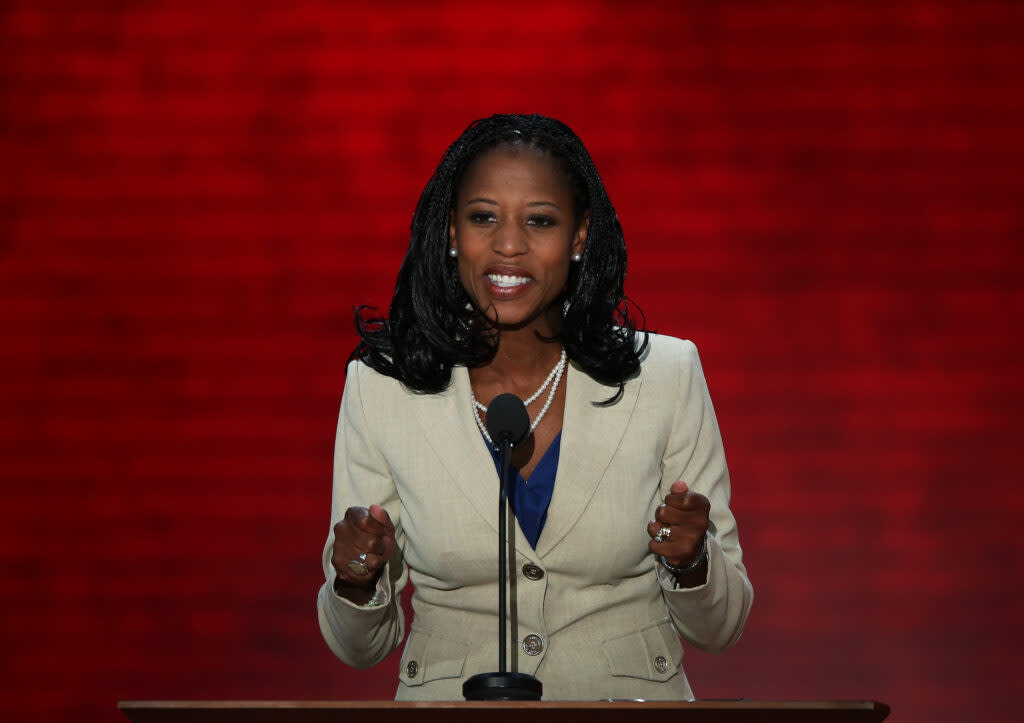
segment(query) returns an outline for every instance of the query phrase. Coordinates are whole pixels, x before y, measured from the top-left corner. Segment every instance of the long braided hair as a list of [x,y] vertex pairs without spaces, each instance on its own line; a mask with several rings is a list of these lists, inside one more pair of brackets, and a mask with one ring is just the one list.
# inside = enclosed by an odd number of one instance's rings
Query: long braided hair
[[598,382],[620,388],[606,403],[612,403],[621,394],[625,381],[637,373],[648,341],[642,314],[639,328],[631,320],[624,290],[626,251],[621,225],[594,164],[582,141],[562,122],[542,115],[494,115],[471,123],[445,153],[419,198],[412,221],[410,244],[400,267],[388,317],[374,317],[364,305],[356,309],[356,328],[361,339],[351,357],[421,393],[438,393],[450,385],[453,366],[479,367],[488,364],[495,356],[501,336],[473,306],[461,283],[454,260],[448,256],[450,216],[464,171],[478,155],[500,146],[522,147],[540,151],[558,162],[569,177],[577,219],[589,208],[590,214],[586,245],[580,262],[571,264],[565,295],[555,302],[563,306],[560,340],[570,360]]

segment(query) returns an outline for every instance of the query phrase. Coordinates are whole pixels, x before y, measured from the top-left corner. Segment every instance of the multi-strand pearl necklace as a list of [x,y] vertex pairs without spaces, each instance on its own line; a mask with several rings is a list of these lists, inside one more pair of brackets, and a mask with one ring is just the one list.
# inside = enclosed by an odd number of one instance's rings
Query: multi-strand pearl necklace
[[[531,424],[528,434],[532,434],[552,404],[553,400],[566,366],[566,353],[564,347],[561,352],[560,359],[536,392],[524,401],[524,406],[528,406],[539,398],[542,393],[550,386],[550,391],[540,412]],[[487,442],[493,446],[493,442],[485,427],[479,412],[487,413],[487,407],[476,399],[471,387],[472,410],[478,427]]]

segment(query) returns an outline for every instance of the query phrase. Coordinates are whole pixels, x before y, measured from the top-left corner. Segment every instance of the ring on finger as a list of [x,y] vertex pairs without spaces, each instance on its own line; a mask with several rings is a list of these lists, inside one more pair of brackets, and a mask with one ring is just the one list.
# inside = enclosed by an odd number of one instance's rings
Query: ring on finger
[[354,559],[350,560],[348,564],[350,571],[357,575],[362,576],[368,574],[369,570],[367,564],[367,553],[363,552]]
[[671,533],[671,528],[667,525],[662,525],[657,532],[654,538],[654,542],[663,542],[669,540]]

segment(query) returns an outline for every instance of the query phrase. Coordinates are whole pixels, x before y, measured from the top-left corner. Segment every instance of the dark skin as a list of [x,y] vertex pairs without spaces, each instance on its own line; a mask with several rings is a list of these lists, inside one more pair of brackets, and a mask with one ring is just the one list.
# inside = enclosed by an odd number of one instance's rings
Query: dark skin
[[[562,346],[556,341],[543,341],[560,333],[561,316],[558,301],[567,283],[572,254],[584,252],[589,213],[577,214],[567,177],[551,160],[531,150],[496,150],[479,157],[467,170],[452,213],[449,234],[451,247],[457,248],[459,277],[477,309],[498,326],[501,341],[497,355],[489,365],[468,370],[475,397],[486,404],[500,393],[512,393],[524,400],[533,394],[559,360]],[[562,381],[547,412],[528,440],[513,449],[512,463],[526,480],[561,429],[567,385]],[[527,280],[512,291],[493,286],[489,276],[495,272]],[[544,394],[527,409],[535,420],[548,396]]]
[[[496,324],[501,337],[497,355],[489,365],[468,370],[474,396],[486,404],[500,393],[512,393],[524,400],[533,394],[559,360],[561,348],[557,341],[544,341],[560,333],[560,297],[567,283],[572,254],[584,252],[590,211],[577,214],[569,181],[555,162],[534,150],[498,148],[479,157],[467,168],[451,214],[449,244],[458,251],[457,263],[460,280],[477,310]],[[394,527],[386,511],[378,505],[351,507],[336,525],[332,563],[337,573],[336,592],[354,603],[364,605],[373,594],[378,579],[395,546]],[[686,566],[696,556],[708,525],[708,499],[689,490],[683,482],[676,482],[648,528],[651,551],[678,566]],[[527,480],[555,437],[561,432],[567,385],[563,378],[544,417],[529,438],[513,450],[512,463]],[[707,570],[703,565],[679,583],[684,586],[701,585]],[[356,575],[347,563],[366,552],[366,575]],[[544,393],[527,409],[533,421],[548,397]],[[663,523],[671,528],[669,539],[657,544],[652,539]]]
[[[680,480],[673,484],[663,504],[656,510],[655,521],[648,523],[648,533],[652,539],[648,548],[653,554],[663,556],[672,566],[686,568],[696,559],[709,526],[710,502],[706,497],[690,490],[684,481]],[[707,560],[691,571],[676,576],[680,587],[697,587],[705,582],[707,574]],[[667,539],[657,543],[654,538],[663,524],[671,529]]]
[[[332,562],[337,574],[334,588],[337,593],[358,605],[365,605],[372,597],[378,579],[395,546],[395,528],[386,511],[378,505],[372,505],[368,508],[356,506],[348,508],[343,519],[334,525],[335,541],[332,558]],[[366,552],[367,575],[357,575],[347,564],[358,556]]]

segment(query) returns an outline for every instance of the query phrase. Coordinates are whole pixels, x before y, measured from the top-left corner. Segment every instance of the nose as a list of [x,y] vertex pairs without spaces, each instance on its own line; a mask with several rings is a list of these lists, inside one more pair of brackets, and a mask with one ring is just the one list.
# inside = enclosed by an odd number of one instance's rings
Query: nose
[[492,238],[492,249],[498,254],[507,257],[512,257],[520,255],[526,252],[527,246],[524,234],[517,224],[511,223],[503,223],[498,226]]

